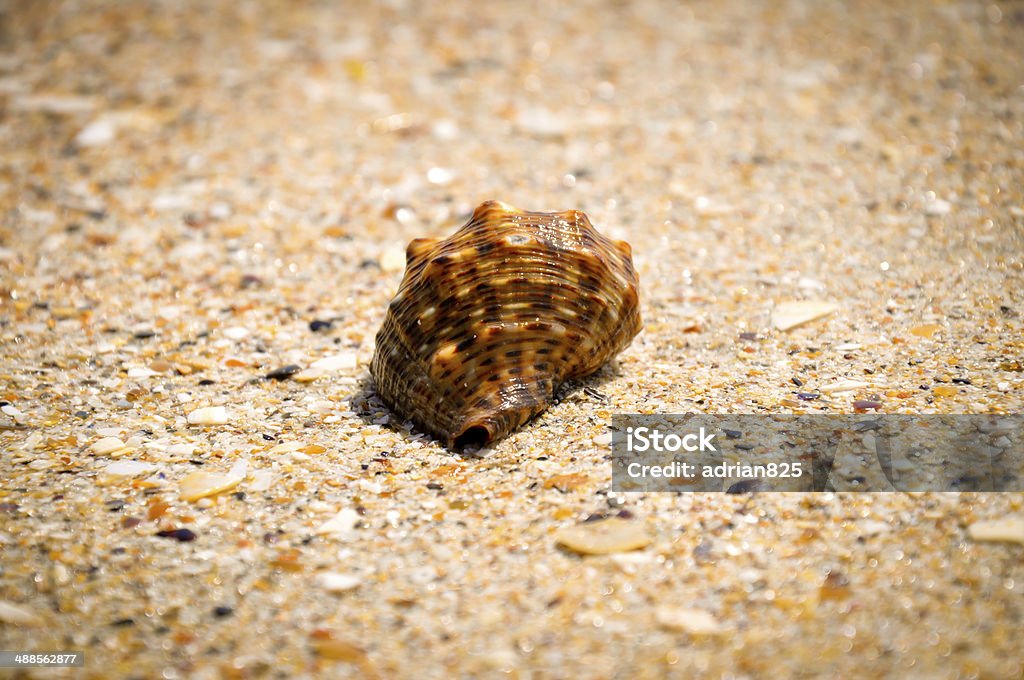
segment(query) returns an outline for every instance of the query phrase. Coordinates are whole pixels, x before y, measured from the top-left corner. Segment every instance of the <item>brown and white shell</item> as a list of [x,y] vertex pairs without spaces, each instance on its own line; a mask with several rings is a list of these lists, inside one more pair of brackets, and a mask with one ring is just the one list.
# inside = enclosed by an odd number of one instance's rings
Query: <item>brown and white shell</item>
[[447,239],[414,239],[408,247],[405,275],[380,328],[370,369],[380,397],[393,411],[456,448],[482,446],[502,438],[548,407],[563,380],[588,376],[624,349],[641,329],[637,280],[628,243],[608,239],[596,231],[585,214],[578,211],[551,213],[522,211],[495,200],[478,206],[468,223]]

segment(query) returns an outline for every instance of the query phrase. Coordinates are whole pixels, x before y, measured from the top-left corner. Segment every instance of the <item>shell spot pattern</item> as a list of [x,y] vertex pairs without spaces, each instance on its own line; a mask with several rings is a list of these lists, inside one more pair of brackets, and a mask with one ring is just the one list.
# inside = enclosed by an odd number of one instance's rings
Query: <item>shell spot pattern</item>
[[415,239],[408,245],[405,274],[378,333],[370,370],[382,400],[397,414],[443,440],[451,448],[481,447],[504,437],[548,407],[564,380],[590,375],[624,349],[641,329],[637,278],[628,243],[608,239],[596,231],[584,213],[577,211],[550,213],[522,211],[500,202],[490,201],[479,206],[465,225],[447,239]]

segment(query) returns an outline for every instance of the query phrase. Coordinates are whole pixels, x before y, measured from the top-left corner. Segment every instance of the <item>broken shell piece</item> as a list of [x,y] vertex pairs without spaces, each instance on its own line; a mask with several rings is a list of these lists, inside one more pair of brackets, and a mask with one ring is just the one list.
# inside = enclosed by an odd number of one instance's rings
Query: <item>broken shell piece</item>
[[405,275],[378,334],[371,369],[381,399],[393,410],[456,448],[481,447],[502,438],[548,407],[562,382],[593,373],[628,345],[642,327],[638,306],[638,283],[628,243],[608,239],[596,231],[582,211],[546,213],[523,211],[493,200],[478,207],[467,224],[448,239],[415,239],[408,246]]
[[614,517],[603,520],[588,522],[574,526],[564,527],[556,532],[555,539],[557,543],[577,553],[588,555],[601,555],[636,550],[645,547],[651,543],[651,538],[642,524],[638,522]]
[[772,313],[772,322],[776,329],[783,331],[789,330],[831,314],[838,309],[838,304],[816,301],[799,301],[783,303],[776,306]]

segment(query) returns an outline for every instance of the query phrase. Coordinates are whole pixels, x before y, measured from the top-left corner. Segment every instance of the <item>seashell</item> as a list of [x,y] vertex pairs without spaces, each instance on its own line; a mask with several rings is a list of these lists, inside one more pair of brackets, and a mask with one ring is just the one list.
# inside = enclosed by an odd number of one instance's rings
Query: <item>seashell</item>
[[380,397],[393,411],[457,449],[483,446],[502,438],[547,408],[564,380],[589,376],[626,347],[641,328],[637,279],[628,243],[608,239],[596,231],[581,211],[550,213],[522,211],[495,200],[480,204],[467,223],[447,239],[415,239],[408,245],[404,277],[379,330],[370,369]]

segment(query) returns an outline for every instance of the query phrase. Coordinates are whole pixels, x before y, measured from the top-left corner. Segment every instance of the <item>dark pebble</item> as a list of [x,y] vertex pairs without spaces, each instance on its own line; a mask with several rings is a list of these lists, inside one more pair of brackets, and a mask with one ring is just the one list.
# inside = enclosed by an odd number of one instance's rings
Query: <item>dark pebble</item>
[[265,379],[282,380],[289,378],[302,370],[300,366],[294,364],[290,364],[273,370],[263,376]]
[[251,274],[246,274],[241,278],[240,283],[241,288],[249,288],[261,286],[263,284],[263,280],[259,277]]
[[738,335],[741,340],[752,341],[757,341],[758,337],[756,332],[743,332]]
[[75,411],[74,416],[84,419],[89,417],[89,412],[85,411]]
[[854,409],[859,409],[863,410],[870,409],[880,409],[882,405],[880,402],[867,400],[855,400],[852,405]]
[[165,530],[157,532],[158,537],[175,539],[180,542],[189,542],[194,541],[197,537],[195,533],[188,529],[174,529],[172,530]]
[[16,503],[5,502],[0,504],[0,512],[10,512],[12,513],[17,511],[19,506]]
[[276,437],[273,437],[275,436],[269,434],[263,433],[262,438],[267,441],[276,441]]
[[128,529],[133,528],[138,525],[142,523],[141,519],[133,517],[125,517],[122,521],[122,527]]
[[122,499],[116,499],[107,502],[106,505],[107,510],[111,512],[115,512],[119,511],[124,507],[125,503]]
[[435,482],[431,482],[426,484],[426,487],[431,490],[443,490],[443,485],[440,484]]
[[608,515],[602,512],[598,512],[590,515],[582,521],[586,523],[604,520],[607,519]]
[[819,399],[821,395],[816,393],[809,393],[799,392],[795,395],[801,400],[810,401]]
[[752,493],[759,490],[761,486],[761,480],[755,479],[750,479],[737,482],[728,487],[726,491],[727,494],[739,494]]
[[134,333],[133,337],[137,339],[147,339],[152,337],[156,335],[155,331],[150,329],[141,330]]
[[737,444],[736,447],[738,449],[747,451],[752,450],[756,447],[755,446],[751,444]]
[[225,606],[218,606],[214,608],[213,613],[216,618],[223,618],[229,616],[233,613],[233,608]]
[[241,501],[245,499],[247,494],[243,491],[238,491],[233,493],[234,498],[237,500]]
[[198,384],[201,386],[206,386],[215,384],[215,381],[211,379],[201,379]]
[[726,429],[722,429],[723,433],[725,434],[728,439],[737,439],[742,437],[742,432],[734,430]]
[[317,319],[310,322],[309,325],[309,329],[314,332],[317,332],[329,330],[332,326],[332,322],[328,320],[321,320]]
[[967,378],[953,378],[952,383],[956,384],[967,385],[971,385],[972,381]]
[[125,618],[114,621],[109,625],[116,627],[120,627],[133,626],[135,623],[133,619],[129,618]]
[[634,513],[627,509],[623,509],[616,513],[616,517],[623,519],[632,519],[635,517]]
[[798,387],[802,387],[804,383],[802,380],[796,377],[791,377],[791,381],[794,385]]

